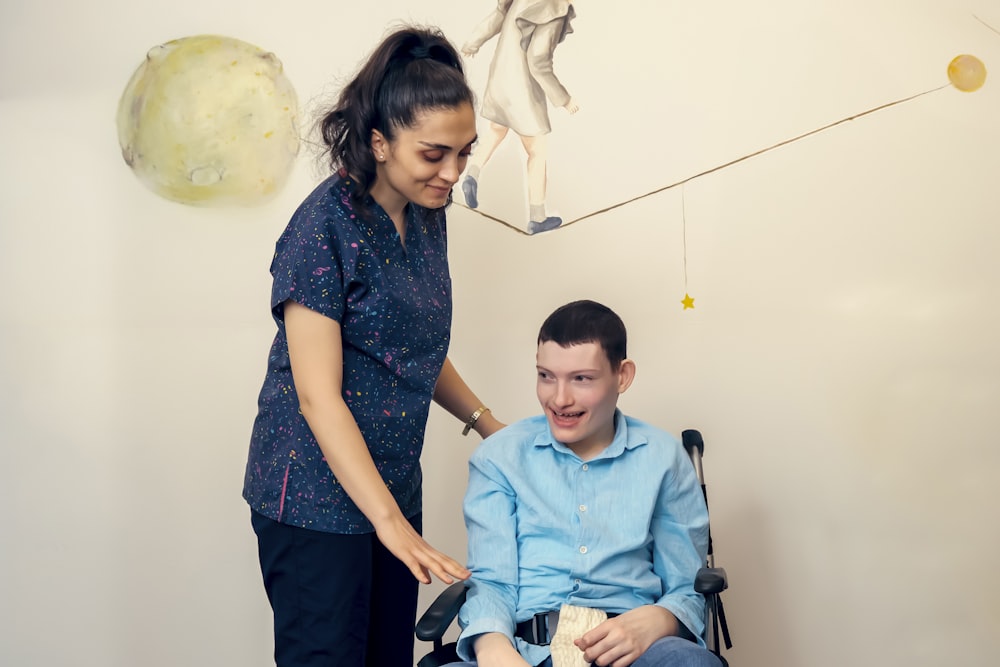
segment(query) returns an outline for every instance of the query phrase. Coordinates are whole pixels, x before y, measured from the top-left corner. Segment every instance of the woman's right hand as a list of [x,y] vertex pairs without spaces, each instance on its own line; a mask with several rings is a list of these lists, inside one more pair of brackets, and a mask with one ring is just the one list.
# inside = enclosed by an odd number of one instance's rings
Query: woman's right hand
[[400,514],[375,524],[376,534],[381,543],[406,566],[417,580],[425,584],[431,583],[430,573],[449,585],[456,580],[466,580],[471,575],[470,571],[457,561],[431,547],[403,516]]

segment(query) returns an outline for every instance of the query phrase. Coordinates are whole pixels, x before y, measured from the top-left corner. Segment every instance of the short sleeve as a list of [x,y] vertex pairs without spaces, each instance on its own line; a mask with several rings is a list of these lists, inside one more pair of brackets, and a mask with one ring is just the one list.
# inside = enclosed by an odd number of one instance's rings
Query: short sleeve
[[334,218],[323,211],[319,205],[307,206],[303,205],[294,215],[278,241],[271,267],[273,279],[271,306],[276,318],[281,318],[281,304],[290,299],[339,322],[343,321],[346,304],[344,247]]

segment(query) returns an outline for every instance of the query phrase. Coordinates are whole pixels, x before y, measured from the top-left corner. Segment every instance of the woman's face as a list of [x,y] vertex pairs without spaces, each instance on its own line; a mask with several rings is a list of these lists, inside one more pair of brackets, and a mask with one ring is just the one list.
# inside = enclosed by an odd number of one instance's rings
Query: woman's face
[[376,178],[371,191],[373,198],[386,210],[397,210],[410,201],[426,208],[439,208],[447,203],[452,189],[463,171],[476,138],[476,123],[472,106],[466,103],[452,109],[431,109],[420,113],[411,127],[397,130],[394,139],[390,142],[376,129],[372,134],[372,148],[376,163]]

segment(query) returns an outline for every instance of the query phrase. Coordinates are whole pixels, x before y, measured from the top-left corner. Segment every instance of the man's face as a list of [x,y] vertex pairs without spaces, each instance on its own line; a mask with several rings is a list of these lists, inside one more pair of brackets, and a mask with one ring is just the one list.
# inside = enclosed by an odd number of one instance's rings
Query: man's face
[[555,438],[584,459],[594,457],[610,444],[614,437],[614,415],[619,394],[627,388],[634,375],[634,363],[624,360],[617,370],[612,369],[606,354],[598,343],[585,343],[564,347],[555,342],[548,341],[539,344],[536,357],[537,375],[537,396]]

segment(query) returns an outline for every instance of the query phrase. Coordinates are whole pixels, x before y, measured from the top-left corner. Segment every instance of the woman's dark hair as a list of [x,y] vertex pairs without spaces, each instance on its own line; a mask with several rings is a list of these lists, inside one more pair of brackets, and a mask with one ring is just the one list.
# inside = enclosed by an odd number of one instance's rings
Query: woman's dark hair
[[604,351],[613,370],[617,370],[623,360],[627,359],[627,335],[625,325],[618,315],[606,306],[591,300],[579,300],[567,304],[555,310],[543,323],[540,330],[537,343],[554,342],[563,347],[592,342],[600,345]]
[[419,115],[428,110],[457,108],[464,103],[474,104],[474,94],[466,81],[460,57],[456,50],[437,28],[407,26],[393,32],[378,45],[352,81],[342,90],[336,103],[322,118],[319,124],[331,168],[334,172],[342,168],[354,178],[359,186],[355,191],[355,204],[365,211],[365,203],[375,179],[376,163],[371,150],[371,131],[378,130],[389,142],[394,139],[396,130],[411,127]]

